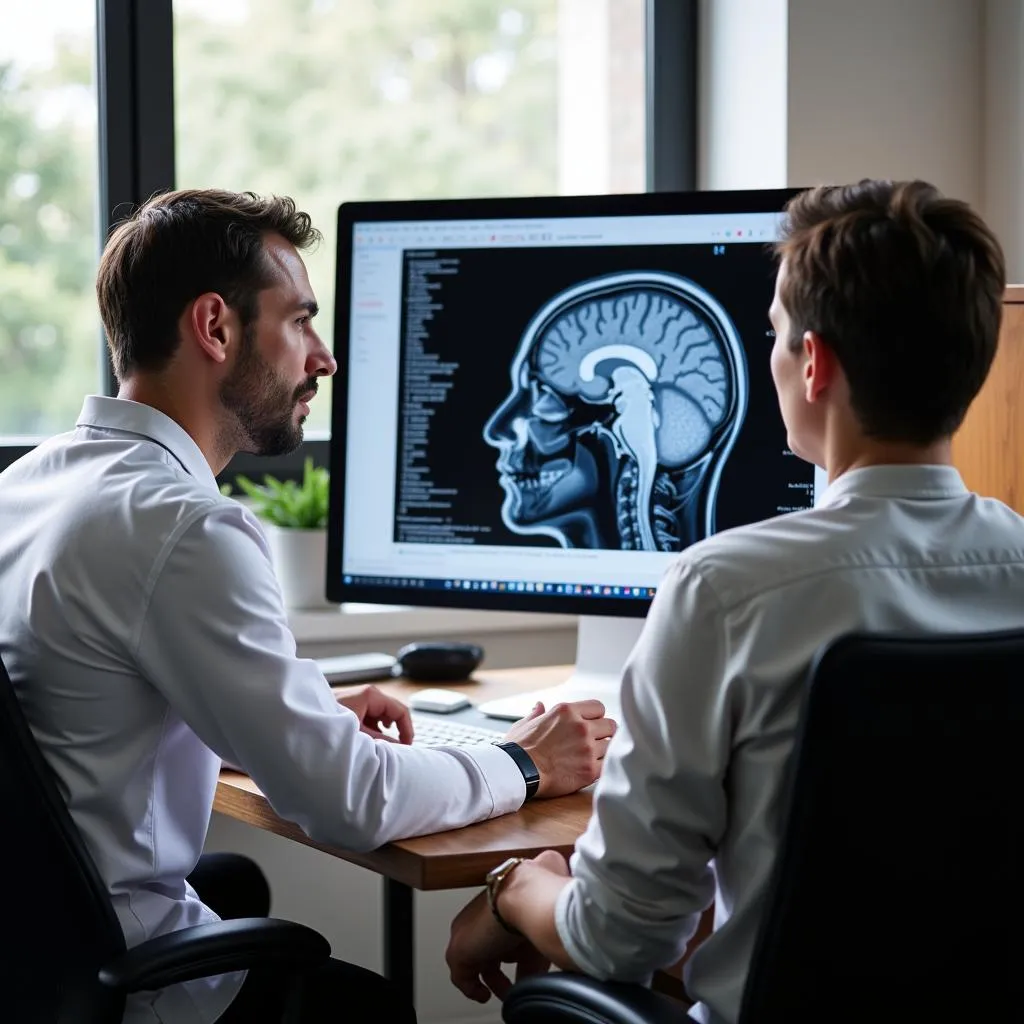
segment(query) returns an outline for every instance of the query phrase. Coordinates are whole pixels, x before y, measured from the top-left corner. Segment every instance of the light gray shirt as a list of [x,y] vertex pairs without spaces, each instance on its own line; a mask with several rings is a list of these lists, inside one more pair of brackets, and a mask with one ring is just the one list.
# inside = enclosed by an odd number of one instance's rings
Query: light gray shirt
[[595,792],[595,813],[571,860],[573,878],[555,908],[558,933],[571,958],[586,972],[601,978],[640,980],[680,959],[704,909],[715,900],[715,931],[694,953],[684,973],[688,994],[699,1003],[690,1014],[708,1024],[735,1024],[779,837],[783,774],[793,745],[800,693],[811,659],[822,643],[851,631],[913,633],[991,631],[1024,627],[1024,520],[1002,503],[969,493],[954,468],[922,465],[878,467],[846,472],[829,487],[817,507],[716,535],[689,548],[669,567],[623,676],[621,724]]
[[[500,747],[440,750],[377,742],[360,731],[356,715],[339,706],[314,662],[298,657],[260,523],[243,505],[221,495],[200,449],[176,422],[146,405],[110,398],[89,397],[74,431],[52,438],[0,474],[0,653],[43,754],[56,773],[70,812],[107,885],[129,947],[155,935],[216,919],[185,881],[203,850],[222,758],[245,768],[277,811],[321,843],[357,850],[369,850],[397,838],[452,828],[518,809],[526,795],[522,773]],[[130,1021],[210,1022],[223,1012],[241,984],[240,974],[180,985],[130,1000]]]

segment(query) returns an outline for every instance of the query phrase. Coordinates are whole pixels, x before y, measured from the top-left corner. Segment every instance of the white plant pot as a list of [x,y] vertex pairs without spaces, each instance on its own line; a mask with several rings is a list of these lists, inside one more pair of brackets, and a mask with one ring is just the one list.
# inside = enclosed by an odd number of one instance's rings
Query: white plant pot
[[297,609],[310,609],[330,607],[325,595],[327,538],[326,529],[287,529],[264,523],[264,527],[269,543],[273,565],[280,584],[286,607]]

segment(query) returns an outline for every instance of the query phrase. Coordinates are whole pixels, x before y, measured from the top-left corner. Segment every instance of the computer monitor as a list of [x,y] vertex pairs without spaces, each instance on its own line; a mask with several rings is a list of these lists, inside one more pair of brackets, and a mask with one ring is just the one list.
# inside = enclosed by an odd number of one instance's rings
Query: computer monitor
[[[563,694],[615,698],[620,670],[668,562],[683,548],[719,530],[813,505],[816,470],[789,451],[769,367],[772,331],[768,317],[777,266],[771,251],[790,190],[581,197],[346,203],[339,208],[335,341],[338,374],[333,403],[327,590],[330,600],[570,613],[581,616],[576,674]],[[489,710],[515,717],[532,702],[522,699]]]

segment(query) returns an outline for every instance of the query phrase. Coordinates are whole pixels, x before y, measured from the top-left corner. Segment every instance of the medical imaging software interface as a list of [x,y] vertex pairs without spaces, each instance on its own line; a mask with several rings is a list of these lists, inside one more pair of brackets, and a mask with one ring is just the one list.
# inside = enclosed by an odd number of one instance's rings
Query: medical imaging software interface
[[650,597],[671,556],[714,532],[813,505],[814,469],[789,451],[769,368],[773,336],[768,318],[776,269],[769,245],[777,236],[781,215],[765,212],[528,220],[358,223],[354,227],[348,377],[344,577],[358,584],[583,596]]

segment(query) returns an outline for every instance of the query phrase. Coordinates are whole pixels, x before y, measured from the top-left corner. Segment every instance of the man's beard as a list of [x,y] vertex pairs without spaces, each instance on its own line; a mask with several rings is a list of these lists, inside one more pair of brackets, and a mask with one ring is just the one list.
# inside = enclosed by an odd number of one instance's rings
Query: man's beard
[[220,387],[220,399],[226,410],[234,414],[238,425],[238,450],[269,456],[286,454],[296,449],[304,439],[302,425],[293,423],[295,407],[301,396],[317,391],[317,381],[312,376],[292,391],[257,353],[254,330],[251,325],[245,329],[241,354],[233,371]]

